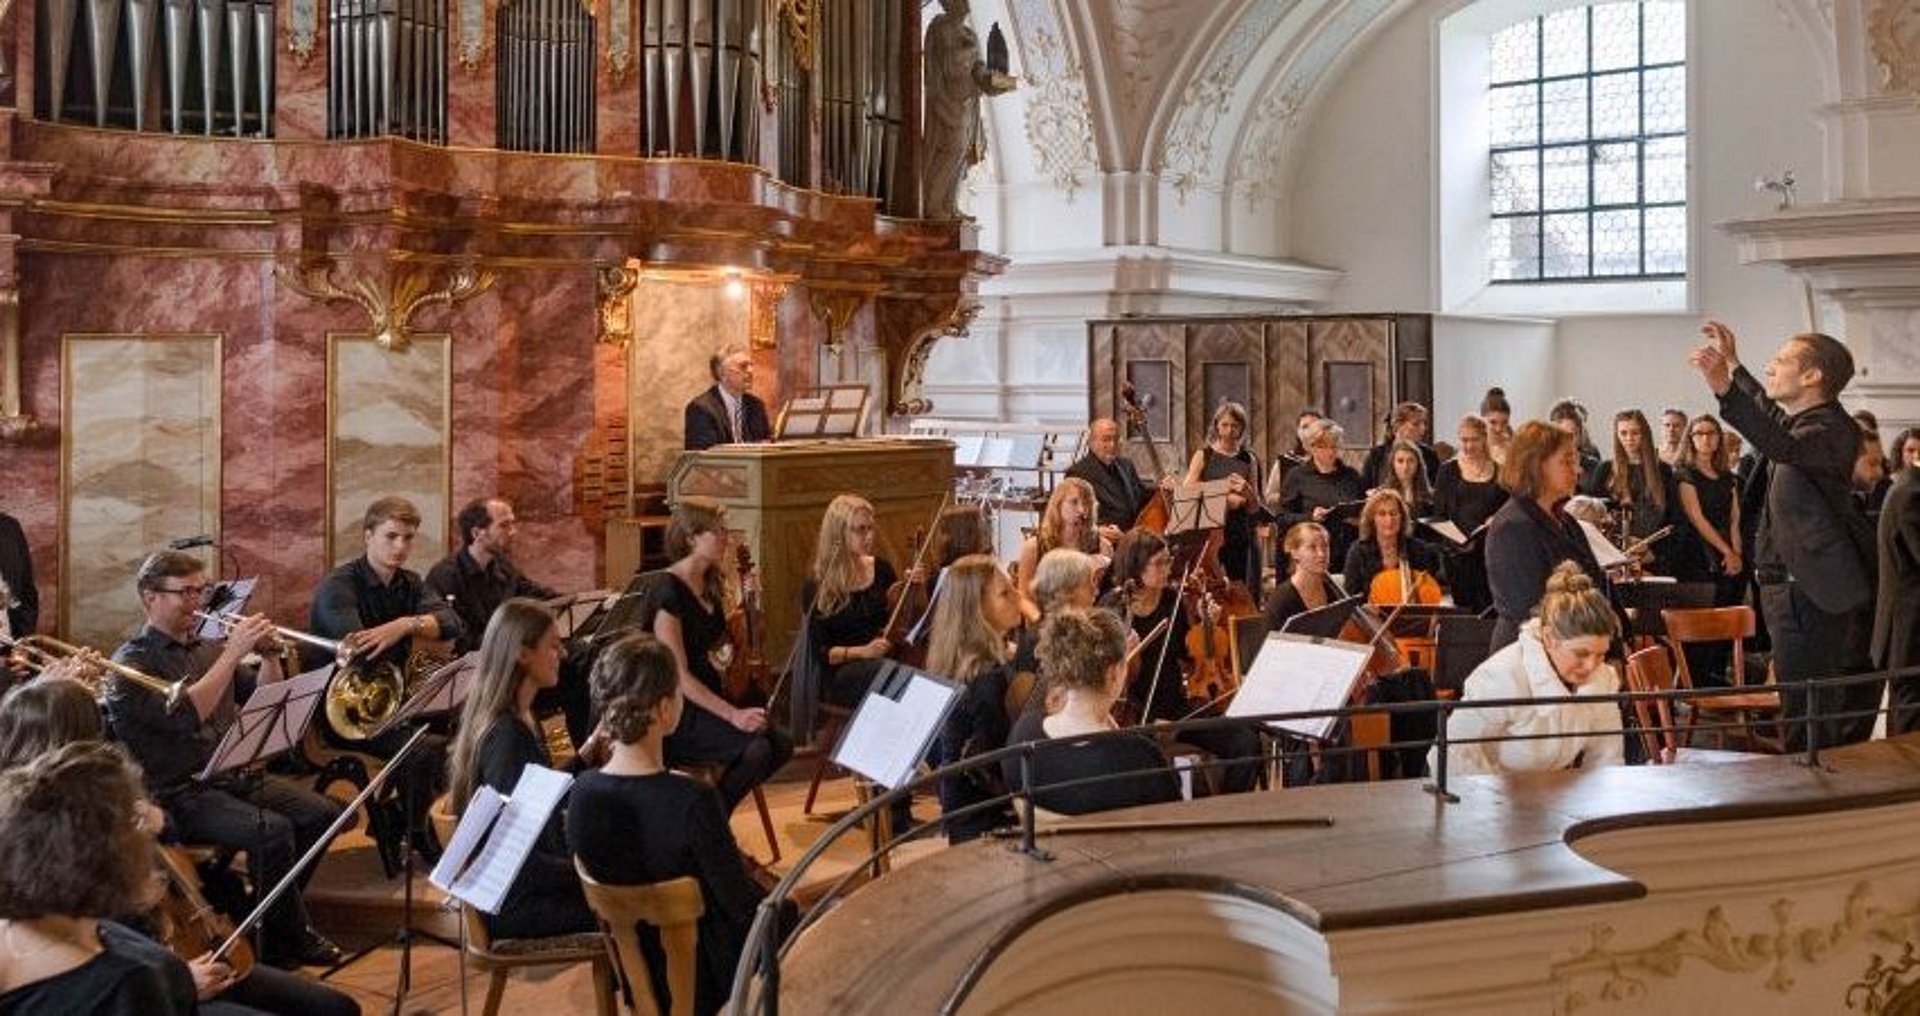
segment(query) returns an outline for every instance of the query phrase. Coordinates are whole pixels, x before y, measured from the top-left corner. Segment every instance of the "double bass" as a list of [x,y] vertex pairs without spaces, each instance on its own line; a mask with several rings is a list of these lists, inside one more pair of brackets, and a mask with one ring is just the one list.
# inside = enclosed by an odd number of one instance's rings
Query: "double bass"
[[764,616],[759,601],[760,589],[754,563],[748,548],[743,544],[736,547],[736,562],[741,588],[740,602],[727,618],[729,637],[734,649],[722,678],[722,691],[725,698],[736,705],[770,703],[773,687],[770,668],[764,654]]
[[1150,431],[1146,410],[1139,401],[1132,382],[1124,382],[1121,389],[1121,398],[1127,423],[1138,430],[1146,445],[1153,476],[1152,493],[1132,521],[1132,527],[1143,529],[1163,536],[1170,520],[1170,505],[1166,492],[1159,484],[1159,479],[1165,473],[1158,450]]

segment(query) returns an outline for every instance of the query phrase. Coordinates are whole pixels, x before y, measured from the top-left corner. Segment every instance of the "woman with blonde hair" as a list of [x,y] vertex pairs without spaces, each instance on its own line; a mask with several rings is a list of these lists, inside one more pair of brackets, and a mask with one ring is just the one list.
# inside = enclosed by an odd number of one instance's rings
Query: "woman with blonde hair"
[[861,700],[893,646],[884,635],[891,614],[886,594],[899,576],[893,564],[876,554],[875,513],[870,502],[853,494],[841,494],[832,500],[825,511],[816,543],[811,575],[803,592],[809,641],[816,662],[823,668],[825,700],[849,708]]
[[1050,552],[1057,549],[1070,549],[1090,555],[1110,555],[1111,549],[1099,533],[1096,496],[1092,485],[1082,478],[1068,476],[1059,480],[1043,511],[1039,526],[1022,543],[1015,570],[1016,588],[1021,598],[1023,613],[1028,621],[1038,621],[1041,611],[1032,590],[1038,562]]
[[1320,419],[1307,426],[1302,436],[1308,459],[1302,467],[1290,470],[1282,484],[1281,495],[1275,510],[1278,524],[1287,530],[1301,523],[1314,523],[1324,526],[1330,542],[1330,558],[1336,567],[1342,565],[1355,536],[1355,528],[1350,520],[1334,517],[1339,507],[1364,500],[1367,488],[1361,474],[1339,457],[1346,432],[1331,419]]
[[[1457,774],[1538,771],[1625,764],[1625,745],[1619,705],[1612,700],[1581,702],[1584,697],[1617,695],[1621,682],[1605,656],[1622,629],[1611,604],[1577,563],[1563,562],[1548,576],[1537,617],[1523,624],[1518,639],[1483,662],[1466,680],[1460,707],[1448,718],[1449,770]],[[1532,699],[1542,704],[1475,708],[1474,701]],[[1527,739],[1481,743],[1461,743],[1503,737]],[[1437,746],[1430,755],[1429,766],[1437,764]]]
[[[942,594],[934,605],[927,670],[960,683],[966,691],[948,717],[933,748],[933,764],[938,768],[1005,746],[1009,725],[1006,701],[1012,673],[1012,651],[1007,639],[1021,621],[1020,605],[1007,574],[990,555],[979,554],[962,557],[949,566]],[[996,827],[1008,814],[1004,808],[984,808],[961,815],[952,814],[991,799],[1000,792],[988,773],[978,772],[940,778],[938,790],[949,842],[963,842]]]

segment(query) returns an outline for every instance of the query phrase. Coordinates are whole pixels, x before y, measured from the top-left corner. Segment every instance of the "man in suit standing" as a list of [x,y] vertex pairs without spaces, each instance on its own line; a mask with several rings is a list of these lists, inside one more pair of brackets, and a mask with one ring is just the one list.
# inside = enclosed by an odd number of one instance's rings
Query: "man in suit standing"
[[[1775,670],[1781,688],[1790,751],[1806,745],[1810,686],[1817,697],[1819,745],[1826,748],[1869,738],[1883,687],[1879,681],[1822,688],[1818,681],[1868,668],[1873,554],[1864,517],[1852,518],[1849,477],[1861,442],[1861,431],[1838,400],[1855,369],[1845,345],[1821,333],[1804,333],[1788,339],[1766,364],[1764,386],[1739,364],[1734,334],[1723,324],[1709,321],[1702,330],[1708,340],[1689,358],[1718,399],[1722,418],[1745,436],[1761,458],[1765,487],[1754,557],[1761,606],[1772,640]],[[1863,714],[1829,720],[1845,712]]]
[[684,446],[687,451],[699,450],[726,443],[760,442],[770,440],[772,433],[765,404],[749,390],[752,383],[752,359],[747,350],[739,346],[726,346],[712,356],[708,365],[716,384],[688,403],[685,408]]
[[1066,475],[1087,481],[1093,488],[1097,504],[1097,521],[1103,537],[1114,543],[1129,528],[1151,495],[1152,489],[1141,480],[1132,461],[1120,453],[1120,426],[1114,419],[1102,418],[1091,422],[1088,433],[1088,453],[1069,467]]
[[[1872,657],[1876,668],[1893,670],[1920,665],[1920,481],[1920,465],[1903,465],[1882,507],[1878,522],[1878,586],[1872,635]],[[1894,678],[1889,686],[1888,736],[1920,730],[1920,677]]]

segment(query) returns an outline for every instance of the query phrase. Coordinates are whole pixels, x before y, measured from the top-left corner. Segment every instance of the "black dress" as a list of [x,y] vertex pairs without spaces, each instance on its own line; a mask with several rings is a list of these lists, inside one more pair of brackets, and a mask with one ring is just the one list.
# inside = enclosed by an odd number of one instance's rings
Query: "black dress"
[[[962,697],[947,717],[932,750],[932,764],[940,768],[1005,746],[1010,724],[1006,709],[1006,698],[1013,669],[1010,662],[988,668],[965,682]],[[990,800],[1003,792],[995,772],[977,768],[961,775],[942,775],[937,788],[943,817]],[[951,843],[973,839],[1011,820],[1011,811],[1004,806],[981,809],[946,819],[944,828]]]
[[[1355,543],[1350,549],[1344,563],[1342,578],[1346,586],[1360,595],[1366,595],[1374,578],[1383,570],[1383,557],[1377,542],[1371,539],[1363,539]],[[1414,570],[1427,572],[1438,582],[1446,582],[1446,573],[1440,552],[1425,541],[1404,535],[1401,540],[1403,557]]]
[[1537,607],[1544,594],[1546,581],[1560,561],[1575,560],[1601,590],[1609,588],[1580,527],[1557,506],[1552,514],[1543,511],[1533,499],[1515,497],[1509,500],[1494,516],[1485,538],[1488,579],[1498,619],[1489,645],[1494,652],[1516,640],[1520,627]]
[[870,687],[882,660],[852,660],[835,665],[828,662],[831,648],[863,646],[884,633],[891,614],[887,602],[887,593],[897,580],[897,572],[887,559],[874,557],[874,580],[866,587],[855,592],[833,613],[823,615],[813,608],[818,582],[810,579],[805,585],[803,595],[807,610],[808,636],[821,672],[826,702],[849,707],[856,705]]
[[1262,562],[1254,530],[1261,488],[1258,480],[1256,462],[1251,452],[1244,448],[1232,455],[1223,455],[1208,446],[1203,449],[1203,460],[1200,478],[1204,481],[1224,479],[1236,474],[1243,476],[1248,484],[1245,502],[1240,509],[1227,511],[1223,541],[1220,553],[1220,564],[1228,579],[1245,585],[1258,601],[1261,591]]
[[[688,702],[677,728],[665,739],[664,748],[668,764],[719,763],[725,766],[716,787],[729,810],[792,757],[793,745],[787,733],[772,724],[759,733],[746,732],[703,708]],[[728,638],[726,619],[719,605],[709,603],[671,571],[659,586],[658,611],[673,615],[678,621],[689,673],[717,696],[722,695],[722,681],[712,655]]]
[[[1734,500],[1737,495],[1736,481],[1732,475],[1724,472],[1712,477],[1706,476],[1691,466],[1683,466],[1677,472],[1678,485],[1693,487],[1703,518],[1724,539],[1730,539],[1737,545],[1741,535],[1730,532]],[[1718,581],[1723,578],[1720,555],[1703,538],[1699,538],[1688,519],[1688,530],[1695,533],[1694,551],[1676,572],[1680,578],[1693,581]]]
[[189,1016],[197,1011],[196,992],[188,967],[158,943],[109,920],[98,923],[101,952],[75,968],[0,994],[0,1012],[12,1016],[65,1016],[79,1013],[119,1016]]
[[[1437,516],[1450,520],[1465,534],[1470,534],[1492,518],[1510,496],[1495,478],[1477,482],[1465,479],[1457,458],[1442,465],[1434,488],[1434,511]],[[1487,583],[1483,538],[1472,538],[1464,549],[1443,545],[1455,604],[1476,613],[1483,611],[1493,602]]]
[[[699,882],[706,907],[699,922],[695,1010],[701,1014],[717,1012],[726,1001],[755,910],[766,893],[748,877],[720,800],[710,788],[674,773],[630,776],[591,771],[581,774],[571,790],[566,819],[567,837],[586,872],[599,883],[618,885],[651,884],[689,875]],[[642,927],[641,940],[662,1012],[669,1009],[664,957],[653,930]]]
[[[482,914],[490,934],[497,938],[531,938],[592,931],[597,927],[576,875],[564,833],[563,817],[557,810],[551,816],[510,887],[498,914]],[[511,715],[497,718],[482,736],[476,749],[475,770],[477,782],[509,796],[527,764],[553,767],[544,739]]]
[[[1360,473],[1344,462],[1337,461],[1332,472],[1320,473],[1310,462],[1289,472],[1283,482],[1277,517],[1282,535],[1295,524],[1313,521],[1313,509],[1361,501],[1365,498],[1366,487]],[[1329,518],[1322,522],[1329,535],[1330,562],[1343,563],[1348,550],[1357,537],[1357,528],[1347,519]]]
[[[1009,744],[1039,743],[1032,758],[1033,797],[1039,808],[1062,814],[1077,815],[1142,805],[1180,800],[1178,779],[1153,741],[1136,733],[1095,739],[1073,738],[1051,739],[1043,728],[1044,712],[1031,709],[1020,717],[1009,736]],[[1010,788],[1020,788],[1020,758],[1012,755],[1002,765]],[[1097,781],[1070,786],[1058,785],[1092,778]]]
[[[1694,553],[1688,545],[1692,530],[1678,504],[1677,485],[1673,471],[1665,462],[1655,462],[1662,487],[1662,506],[1652,505],[1642,470],[1635,469],[1628,474],[1628,491],[1632,507],[1626,534],[1626,539],[1641,539],[1666,526],[1673,526],[1673,533],[1650,547],[1652,554],[1647,563],[1647,571],[1656,574],[1673,576]],[[1604,460],[1595,468],[1589,487],[1593,496],[1612,499],[1613,460]]]

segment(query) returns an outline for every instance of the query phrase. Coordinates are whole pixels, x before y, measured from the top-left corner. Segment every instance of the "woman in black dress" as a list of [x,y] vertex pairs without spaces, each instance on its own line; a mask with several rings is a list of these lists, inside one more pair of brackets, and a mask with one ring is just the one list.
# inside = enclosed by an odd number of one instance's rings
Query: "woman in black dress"
[[1280,631],[1291,618],[1307,611],[1319,609],[1345,597],[1346,593],[1329,573],[1331,557],[1327,528],[1312,522],[1300,522],[1288,529],[1283,540],[1283,549],[1288,558],[1289,570],[1284,580],[1278,584],[1266,607],[1266,618],[1269,631]]
[[[1591,494],[1609,499],[1615,508],[1628,510],[1625,531],[1615,535],[1620,543],[1641,539],[1681,520],[1673,471],[1658,458],[1649,422],[1638,409],[1628,409],[1615,415],[1613,457],[1599,465],[1587,486]],[[1676,531],[1675,535],[1649,548],[1648,571],[1664,575],[1676,575],[1676,566],[1690,555],[1688,535]]]
[[891,613],[886,596],[898,577],[893,564],[877,556],[873,505],[858,496],[844,493],[832,499],[823,516],[810,577],[803,592],[810,645],[817,664],[823,668],[825,701],[850,708],[860,702],[893,647],[884,635]]
[[[932,764],[942,767],[1004,746],[1010,724],[1006,700],[1012,674],[1012,650],[1007,638],[1022,621],[1019,600],[1006,573],[992,556],[976,553],[949,564],[933,614],[927,670],[962,684],[964,695],[949,714],[933,748]],[[953,814],[990,800],[1001,793],[995,774],[977,770],[939,779],[938,790],[948,841],[956,843],[976,838],[1011,817],[1005,808],[981,807],[963,814]]]
[[1576,481],[1576,489],[1598,496],[1598,492],[1580,486],[1589,480],[1601,462],[1601,455],[1590,436],[1587,425],[1589,414],[1585,406],[1574,399],[1562,399],[1550,408],[1548,422],[1575,438],[1579,472]]
[[1410,509],[1411,517],[1417,519],[1433,515],[1433,490],[1419,446],[1405,439],[1396,439],[1390,447],[1381,486],[1398,494]]
[[668,554],[675,558],[658,590],[653,634],[675,655],[683,694],[690,706],[664,743],[669,764],[719,763],[725,766],[716,787],[729,811],[790,759],[794,748],[788,734],[772,723],[764,708],[738,706],[724,698],[721,674],[730,645],[727,624],[730,601],[724,570],[732,565],[732,531],[726,526],[725,507],[707,498],[686,497],[676,504],[666,538]]
[[1304,439],[1309,461],[1304,466],[1290,470],[1282,484],[1282,491],[1276,510],[1278,524],[1286,530],[1306,521],[1325,526],[1330,542],[1331,561],[1343,565],[1348,550],[1358,535],[1350,517],[1334,518],[1336,506],[1361,502],[1367,494],[1361,473],[1339,458],[1345,430],[1331,420],[1322,419],[1310,426]]
[[1408,603],[1421,602],[1415,588],[1422,585],[1422,574],[1436,586],[1444,581],[1444,568],[1438,549],[1412,535],[1412,520],[1404,502],[1393,490],[1381,489],[1369,496],[1360,513],[1360,539],[1350,548],[1342,575],[1345,585],[1359,594],[1371,596],[1373,581],[1384,573],[1399,573],[1404,582],[1397,579],[1388,583],[1394,595],[1385,596],[1379,602]]
[[1517,430],[1500,478],[1511,498],[1493,516],[1484,541],[1488,576],[1497,622],[1489,645],[1494,651],[1512,643],[1541,600],[1549,576],[1560,561],[1575,560],[1603,590],[1605,579],[1580,528],[1563,509],[1576,490],[1579,474],[1578,448],[1573,433],[1533,420]]
[[[1677,572],[1682,581],[1713,582],[1715,606],[1730,606],[1743,601],[1746,584],[1741,533],[1738,485],[1728,466],[1724,444],[1724,430],[1713,415],[1701,415],[1688,424],[1685,450],[1676,472],[1680,507],[1696,538],[1690,541],[1691,552]],[[1729,655],[1726,645],[1688,645],[1689,671],[1698,685],[1724,684]]]
[[1465,548],[1441,546],[1448,552],[1447,566],[1455,604],[1476,614],[1491,605],[1491,593],[1487,587],[1484,546],[1476,534],[1509,498],[1498,482],[1498,465],[1492,456],[1490,423],[1470,413],[1458,423],[1459,455],[1442,465],[1435,485],[1434,514],[1453,523],[1470,540]]
[[[481,642],[472,688],[462,708],[459,729],[449,751],[449,802],[455,814],[463,812],[481,785],[510,796],[526,765],[554,766],[533,711],[534,695],[557,685],[562,649],[558,627],[551,612],[532,599],[516,598],[504,601],[489,620]],[[552,815],[515,879],[498,914],[482,914],[490,934],[497,938],[541,937],[591,931],[596,925],[573,868],[559,814]],[[591,738],[572,768],[604,747]]]
[[[665,744],[667,733],[683,723],[685,682],[679,661],[661,642],[636,634],[608,646],[596,663],[590,680],[595,711],[611,742],[610,759],[598,769],[580,774],[571,789],[565,830],[580,865],[597,883],[617,885],[652,884],[686,876],[698,880],[705,905],[698,929],[695,1012],[716,1013],[725,1005],[755,911],[766,893],[748,875],[727,820],[728,811],[712,788],[670,770]],[[660,1012],[671,1011],[663,959],[651,928],[641,926],[641,939]],[[791,902],[782,913],[784,928],[793,926]]]
[[1261,596],[1262,563],[1253,525],[1259,507],[1256,493],[1261,490],[1257,462],[1245,441],[1248,429],[1248,414],[1237,402],[1223,401],[1214,413],[1209,426],[1208,443],[1193,455],[1184,480],[1188,484],[1225,479],[1230,481],[1223,542],[1219,553],[1222,570],[1228,579],[1244,584],[1257,604]]

